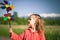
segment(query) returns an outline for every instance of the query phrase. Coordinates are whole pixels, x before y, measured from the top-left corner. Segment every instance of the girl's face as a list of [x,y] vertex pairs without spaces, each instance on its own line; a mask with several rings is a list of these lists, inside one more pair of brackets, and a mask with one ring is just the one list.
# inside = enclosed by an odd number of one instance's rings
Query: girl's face
[[33,14],[30,18],[30,21],[29,21],[32,26],[36,23],[37,19],[38,18],[34,15]]

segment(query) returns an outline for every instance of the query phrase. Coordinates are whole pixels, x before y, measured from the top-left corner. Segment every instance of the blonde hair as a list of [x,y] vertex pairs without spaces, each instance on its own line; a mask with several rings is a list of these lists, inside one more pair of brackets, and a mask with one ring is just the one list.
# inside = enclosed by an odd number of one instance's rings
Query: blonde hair
[[[39,14],[33,14],[29,16],[31,17],[33,15],[37,17],[37,20],[35,24],[36,28],[35,28],[38,32],[39,34],[43,29],[44,22]],[[31,26],[32,25],[28,26],[31,27]],[[29,19],[30,19],[30,18],[29,17]]]

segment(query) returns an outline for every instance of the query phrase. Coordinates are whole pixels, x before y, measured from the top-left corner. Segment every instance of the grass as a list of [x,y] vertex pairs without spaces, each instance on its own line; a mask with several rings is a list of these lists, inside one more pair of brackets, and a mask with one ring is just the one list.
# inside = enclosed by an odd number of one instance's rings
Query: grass
[[46,40],[60,40],[60,26],[46,26],[45,28],[45,32]]
[[[48,26],[44,27],[45,31],[46,40],[60,40],[60,26]],[[3,25],[1,26],[0,24],[0,36],[9,37],[9,29],[7,25]],[[17,25],[16,24],[17,28],[13,26],[14,27],[12,27],[14,32],[18,34],[20,34],[24,31],[24,27],[21,27],[21,28]],[[25,26],[25,25],[24,24],[24,26]]]
[[8,37],[9,35],[8,28],[3,28],[5,27],[0,26],[0,36]]
[[45,32],[46,38],[48,40],[60,40],[60,32],[58,31],[54,31],[52,32]]
[[[3,24],[1,27],[0,25],[0,36],[9,37],[9,33],[10,35],[9,30],[9,29],[7,25],[4,26]],[[20,34],[25,30],[23,29],[18,28],[18,29],[13,28],[13,31],[18,34],[20,33]]]

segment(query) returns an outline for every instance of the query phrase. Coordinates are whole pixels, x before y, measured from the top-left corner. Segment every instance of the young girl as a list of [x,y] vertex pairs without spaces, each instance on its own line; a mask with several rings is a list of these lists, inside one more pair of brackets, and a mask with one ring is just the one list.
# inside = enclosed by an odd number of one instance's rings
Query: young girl
[[27,26],[29,26],[23,33],[19,35],[15,34],[12,30],[12,29],[11,27],[9,31],[11,34],[11,36],[10,36],[12,40],[45,40],[45,38],[43,26],[43,21],[40,16],[41,15],[35,14],[31,14],[33,15],[30,15],[29,25]]

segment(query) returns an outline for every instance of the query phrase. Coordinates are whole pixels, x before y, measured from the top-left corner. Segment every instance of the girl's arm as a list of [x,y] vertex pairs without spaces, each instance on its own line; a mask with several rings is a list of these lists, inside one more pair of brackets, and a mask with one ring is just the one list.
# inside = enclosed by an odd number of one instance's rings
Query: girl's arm
[[18,35],[12,31],[12,28],[10,28],[9,33],[10,31],[10,36],[12,40],[22,40],[24,35],[24,33],[23,33],[20,35]]

